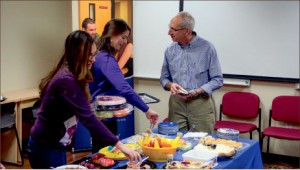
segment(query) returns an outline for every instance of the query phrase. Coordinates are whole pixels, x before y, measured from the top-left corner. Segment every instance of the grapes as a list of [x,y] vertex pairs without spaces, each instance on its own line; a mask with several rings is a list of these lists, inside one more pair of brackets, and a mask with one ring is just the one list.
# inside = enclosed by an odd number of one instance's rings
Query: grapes
[[87,160],[86,161],[82,161],[80,164],[80,165],[85,167],[89,169],[94,169],[95,167],[95,165]]

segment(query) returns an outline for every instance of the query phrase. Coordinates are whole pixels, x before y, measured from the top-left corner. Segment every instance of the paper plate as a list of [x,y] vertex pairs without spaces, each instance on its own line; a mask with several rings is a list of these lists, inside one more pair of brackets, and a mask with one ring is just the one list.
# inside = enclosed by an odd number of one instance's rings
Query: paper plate
[[89,169],[85,167],[80,165],[75,165],[71,164],[69,165],[65,165],[54,168],[57,169]]

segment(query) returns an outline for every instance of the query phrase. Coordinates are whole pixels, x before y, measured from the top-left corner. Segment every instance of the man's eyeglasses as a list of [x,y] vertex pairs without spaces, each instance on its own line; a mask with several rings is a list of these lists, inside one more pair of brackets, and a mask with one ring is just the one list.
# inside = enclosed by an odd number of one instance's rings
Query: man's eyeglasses
[[176,32],[182,30],[187,29],[185,28],[181,28],[177,29],[172,27],[169,27],[169,30],[172,31]]

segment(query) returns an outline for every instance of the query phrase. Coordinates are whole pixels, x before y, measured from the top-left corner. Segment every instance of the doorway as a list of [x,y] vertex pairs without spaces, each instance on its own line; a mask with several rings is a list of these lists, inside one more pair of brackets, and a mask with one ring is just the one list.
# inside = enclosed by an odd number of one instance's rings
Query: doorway
[[126,21],[131,28],[132,28],[132,0],[102,0],[100,1],[78,1],[79,11],[79,27],[81,30],[81,24],[84,19],[88,17],[94,19],[97,27],[97,33],[101,36],[103,29],[105,25],[110,19],[115,18],[120,18]]

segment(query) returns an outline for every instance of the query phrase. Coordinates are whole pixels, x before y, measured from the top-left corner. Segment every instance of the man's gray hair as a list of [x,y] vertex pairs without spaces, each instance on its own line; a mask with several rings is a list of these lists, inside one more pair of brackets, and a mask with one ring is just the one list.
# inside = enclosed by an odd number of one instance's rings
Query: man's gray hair
[[193,16],[189,13],[185,11],[182,11],[178,13],[178,17],[179,15],[182,19],[182,21],[181,26],[184,28],[188,28],[192,30],[194,30],[195,25],[195,21]]

